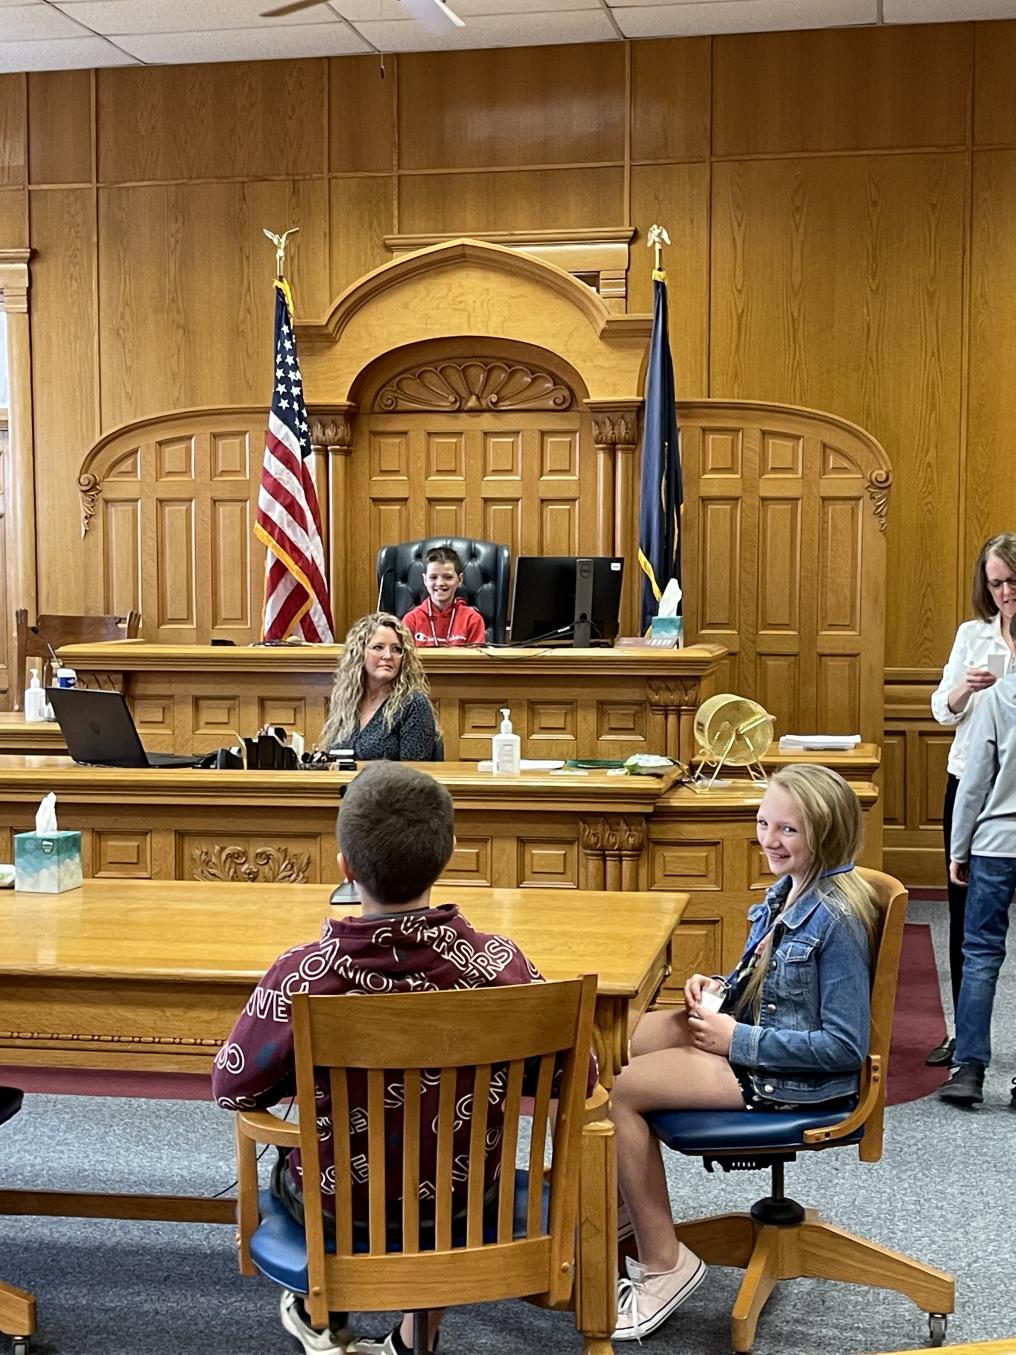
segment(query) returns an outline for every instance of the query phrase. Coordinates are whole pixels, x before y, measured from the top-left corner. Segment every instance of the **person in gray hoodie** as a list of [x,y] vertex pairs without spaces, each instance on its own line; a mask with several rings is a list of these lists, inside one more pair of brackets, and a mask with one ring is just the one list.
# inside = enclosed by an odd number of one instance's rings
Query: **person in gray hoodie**
[[968,887],[963,944],[963,970],[956,1017],[956,1045],[952,1075],[939,1091],[941,1100],[969,1107],[982,1102],[984,1075],[991,1058],[990,1025],[997,979],[1005,954],[1010,905],[1016,888],[1016,674],[1004,677],[982,694],[971,731],[966,765],[958,785],[953,810],[950,879]]

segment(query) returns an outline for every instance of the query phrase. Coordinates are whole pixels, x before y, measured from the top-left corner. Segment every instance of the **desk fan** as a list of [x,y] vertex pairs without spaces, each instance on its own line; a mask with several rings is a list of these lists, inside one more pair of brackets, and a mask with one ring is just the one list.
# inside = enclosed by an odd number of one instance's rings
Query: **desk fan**
[[[694,735],[701,759],[695,772],[693,784],[697,783],[707,789],[712,787],[724,765],[746,767],[753,781],[765,783],[766,779],[760,760],[772,742],[774,719],[761,705],[754,701],[731,693],[722,693],[710,697],[699,707],[694,720]],[[703,775],[707,765],[713,767],[712,775],[704,782]]]

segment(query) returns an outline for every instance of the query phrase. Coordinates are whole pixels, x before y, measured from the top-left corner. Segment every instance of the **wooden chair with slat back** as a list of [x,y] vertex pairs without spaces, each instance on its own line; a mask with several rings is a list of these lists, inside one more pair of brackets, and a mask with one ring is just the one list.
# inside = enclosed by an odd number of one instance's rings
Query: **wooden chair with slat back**
[[45,687],[47,680],[47,671],[53,667],[49,648],[56,650],[62,645],[78,643],[97,643],[138,637],[141,623],[141,613],[132,610],[123,617],[112,615],[40,614],[35,623],[35,633],[29,624],[27,609],[21,608],[16,611],[17,648],[13,687],[13,707],[15,711],[23,709],[23,695],[27,680],[29,658],[41,659],[40,679]]
[[[387,995],[293,996],[292,1009],[299,1127],[261,1111],[237,1113],[240,1271],[263,1274],[302,1295],[312,1324],[325,1329],[331,1311],[424,1310],[522,1296],[547,1306],[566,1307],[574,1296],[580,1153],[596,987],[594,975],[575,980],[510,987]],[[269,1192],[257,1190],[257,1142],[301,1148],[306,1229],[300,1227]],[[335,1242],[326,1241],[315,1096],[315,1072],[330,1087],[334,1133]],[[525,1169],[515,1170],[524,1094],[533,1096],[531,1136]],[[366,1119],[367,1162],[352,1160],[350,1144]],[[554,1144],[551,1166],[544,1170],[546,1134]],[[367,1215],[353,1218],[354,1194]],[[433,1115],[437,1142],[425,1131]],[[499,1164],[495,1181],[487,1161]],[[503,1121],[492,1103],[503,1104]]]
[[[27,1355],[31,1338],[36,1330],[36,1301],[33,1295],[4,1282],[0,1282],[0,1332],[12,1336],[12,1355]],[[0,1086],[0,1125],[10,1119],[20,1111],[23,1098],[21,1089]]]
[[706,1170],[771,1170],[771,1194],[755,1203],[749,1212],[723,1214],[675,1225],[678,1237],[708,1264],[742,1268],[745,1273],[731,1317],[731,1347],[736,1352],[750,1352],[761,1311],[777,1282],[802,1276],[839,1280],[902,1292],[930,1315],[932,1344],[941,1344],[948,1314],[954,1310],[955,1284],[952,1276],[822,1220],[815,1209],[805,1209],[784,1194],[784,1167],[801,1152],[856,1145],[860,1160],[874,1163],[881,1159],[889,1052],[908,892],[900,882],[880,872],[857,868],[874,890],[881,917],[872,964],[870,1051],[861,1070],[857,1106],[850,1110],[803,1106],[748,1115],[741,1111],[659,1111],[646,1116],[651,1129],[664,1144],[682,1154],[702,1157]]

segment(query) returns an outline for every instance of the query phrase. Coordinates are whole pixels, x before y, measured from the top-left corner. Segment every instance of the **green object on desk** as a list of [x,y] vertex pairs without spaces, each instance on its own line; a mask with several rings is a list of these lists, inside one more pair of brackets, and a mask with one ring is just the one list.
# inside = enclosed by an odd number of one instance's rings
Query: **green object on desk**
[[625,768],[625,759],[607,759],[587,758],[585,759],[568,759],[564,764],[566,768],[586,770],[612,770]]

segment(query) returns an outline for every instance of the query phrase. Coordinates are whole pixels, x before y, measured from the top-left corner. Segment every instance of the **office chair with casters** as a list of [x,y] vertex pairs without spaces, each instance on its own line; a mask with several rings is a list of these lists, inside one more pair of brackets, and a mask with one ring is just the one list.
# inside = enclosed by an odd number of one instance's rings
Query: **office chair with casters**
[[401,618],[426,598],[423,556],[432,548],[446,546],[453,548],[463,561],[463,583],[459,593],[468,604],[480,612],[487,627],[487,640],[493,643],[504,643],[508,617],[509,547],[477,539],[437,537],[380,547],[377,558],[378,608]]
[[27,609],[21,608],[16,611],[17,648],[13,687],[13,710],[23,709],[23,695],[26,684],[29,658],[40,658],[42,686],[46,685],[46,667],[52,668],[51,647],[54,651],[62,645],[78,643],[96,643],[138,637],[142,614],[132,610],[124,617],[109,615],[45,614],[37,616],[34,631],[29,624]]
[[[12,1337],[12,1355],[28,1355],[31,1337],[36,1332],[36,1301],[33,1295],[0,1281],[0,1332]],[[12,1118],[21,1109],[23,1094],[20,1089],[0,1086],[0,1125]]]
[[[579,1166],[596,987],[594,975],[574,980],[497,988],[373,995],[292,996],[292,1013],[299,1126],[263,1111],[237,1113],[239,1260],[242,1274],[260,1273],[304,1298],[311,1325],[324,1329],[332,1312],[414,1311],[415,1346],[426,1350],[426,1309],[516,1297],[562,1308],[573,1298],[579,1199]],[[305,1227],[301,1227],[268,1191],[258,1192],[256,1144],[301,1148]],[[335,1139],[335,1240],[324,1233],[314,1072],[330,1082]],[[504,1116],[495,1148],[501,1170],[493,1187],[485,1170],[491,1088],[504,1088]],[[515,1169],[524,1093],[533,1092],[532,1128],[525,1169]],[[368,1135],[366,1159],[351,1165],[350,1116]],[[365,1217],[353,1219],[353,1172],[363,1186]],[[421,1107],[432,1116],[436,1096],[435,1138],[421,1132]],[[553,1163],[544,1169],[545,1130],[553,1135]],[[398,1189],[385,1189],[391,1173],[398,1173]],[[401,1125],[392,1125],[393,1105],[400,1106]]]
[[954,1311],[955,1285],[952,1276],[822,1221],[815,1209],[806,1209],[784,1194],[784,1167],[800,1153],[856,1144],[861,1161],[880,1161],[889,1049],[907,899],[905,887],[889,876],[865,869],[860,872],[875,889],[882,919],[872,969],[870,1050],[862,1070],[856,1107],[795,1108],[791,1111],[663,1111],[647,1116],[650,1128],[667,1147],[682,1154],[702,1157],[706,1170],[771,1170],[771,1195],[757,1201],[748,1212],[724,1214],[675,1225],[676,1236],[708,1264],[740,1268],[746,1271],[732,1311],[731,1342],[734,1352],[750,1352],[761,1311],[778,1281],[800,1277],[831,1279],[901,1292],[929,1314],[931,1345],[942,1345],[948,1315]]

